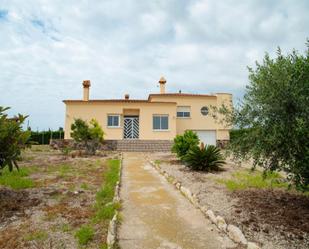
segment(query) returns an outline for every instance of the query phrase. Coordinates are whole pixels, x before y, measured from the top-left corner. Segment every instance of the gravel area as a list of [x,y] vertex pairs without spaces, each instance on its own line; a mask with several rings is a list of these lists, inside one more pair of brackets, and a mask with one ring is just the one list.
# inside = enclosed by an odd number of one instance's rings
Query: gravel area
[[260,245],[264,249],[305,249],[309,248],[309,198],[287,190],[270,190],[254,189],[240,190],[232,192],[226,188],[224,184],[220,183],[220,180],[229,179],[233,173],[247,169],[251,166],[248,164],[239,165],[228,159],[226,164],[221,171],[210,173],[191,171],[180,162],[173,154],[167,153],[157,153],[148,155],[151,159],[160,163],[161,168],[169,174],[173,176],[185,186],[189,188],[193,194],[197,196],[201,204],[206,206],[215,212],[215,214],[224,217],[229,224],[233,224],[242,229],[248,240],[253,241]]

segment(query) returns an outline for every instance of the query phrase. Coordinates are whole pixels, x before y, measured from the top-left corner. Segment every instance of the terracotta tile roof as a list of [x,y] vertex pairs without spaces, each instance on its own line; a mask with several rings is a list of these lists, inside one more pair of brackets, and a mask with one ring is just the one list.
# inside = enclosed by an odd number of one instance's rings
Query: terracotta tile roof
[[176,102],[170,102],[160,101],[156,101],[152,102],[148,100],[134,99],[127,99],[129,100],[123,99],[99,99],[95,100],[90,100],[86,101],[82,100],[63,100],[64,103],[113,103],[117,102],[122,103],[148,103],[152,104],[157,103],[172,104],[176,104]]

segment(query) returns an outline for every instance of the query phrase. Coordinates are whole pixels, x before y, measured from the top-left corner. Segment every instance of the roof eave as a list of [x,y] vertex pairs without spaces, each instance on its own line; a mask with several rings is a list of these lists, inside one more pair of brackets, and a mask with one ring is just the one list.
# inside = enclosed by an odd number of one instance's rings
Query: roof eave
[[156,101],[152,102],[148,100],[124,100],[118,99],[120,100],[114,99],[115,100],[111,99],[112,100],[90,100],[86,101],[82,100],[63,100],[63,101],[65,104],[70,103],[105,103],[139,103],[152,104],[156,103],[163,104],[176,104],[176,102],[170,102],[160,101]]
[[162,94],[158,93],[159,94],[149,94],[148,99],[148,101],[150,101],[152,97],[157,96],[171,97],[175,96],[182,97],[212,97],[216,98],[218,96],[214,95],[200,94],[195,94],[179,93],[166,93]]

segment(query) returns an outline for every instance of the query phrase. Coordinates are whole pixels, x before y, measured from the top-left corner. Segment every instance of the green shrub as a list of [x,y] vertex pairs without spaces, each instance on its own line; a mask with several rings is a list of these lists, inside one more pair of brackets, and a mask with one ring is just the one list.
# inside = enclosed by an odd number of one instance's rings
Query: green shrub
[[89,123],[89,124],[85,121],[81,119],[76,119],[74,123],[71,126],[71,137],[77,142],[82,142],[84,146],[87,154],[94,155],[96,151],[100,146],[104,139],[104,133],[101,127],[98,122],[94,119],[92,119]]
[[192,131],[188,130],[190,131],[184,131],[186,132],[182,135],[177,135],[174,139],[174,143],[172,148],[172,152],[176,153],[178,158],[179,158],[182,160],[183,158],[191,147],[197,146],[199,143],[199,139],[196,133]]
[[220,151],[220,149],[215,146],[211,145],[204,146],[202,142],[200,147],[196,145],[196,146],[190,148],[186,155],[183,158],[184,161],[189,168],[193,170],[199,170],[203,171],[218,170],[220,166],[221,166],[226,163],[225,162],[223,157]]
[[87,225],[83,226],[75,233],[75,237],[77,238],[80,245],[86,245],[89,241],[93,239],[94,235],[94,229],[90,226],[85,226]]
[[30,131],[23,131],[22,126],[24,122],[27,117],[19,114],[13,118],[9,118],[5,112],[10,108],[5,108],[0,105],[0,170],[7,166],[11,172],[15,166],[19,170],[18,166],[17,161],[21,159],[21,151],[27,146],[27,142],[30,136]]

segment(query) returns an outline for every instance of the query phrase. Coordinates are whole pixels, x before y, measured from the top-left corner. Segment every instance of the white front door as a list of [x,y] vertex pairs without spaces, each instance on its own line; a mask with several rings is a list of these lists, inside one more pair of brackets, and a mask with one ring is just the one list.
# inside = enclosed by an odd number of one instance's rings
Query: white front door
[[138,139],[139,137],[139,118],[137,117],[124,117],[124,139]]
[[194,132],[196,132],[200,140],[200,142],[203,142],[206,146],[206,144],[211,145],[216,145],[216,131],[214,130],[197,130]]

